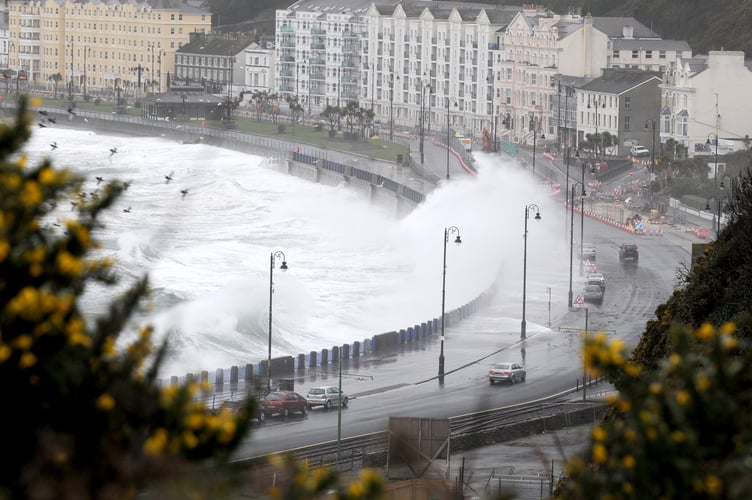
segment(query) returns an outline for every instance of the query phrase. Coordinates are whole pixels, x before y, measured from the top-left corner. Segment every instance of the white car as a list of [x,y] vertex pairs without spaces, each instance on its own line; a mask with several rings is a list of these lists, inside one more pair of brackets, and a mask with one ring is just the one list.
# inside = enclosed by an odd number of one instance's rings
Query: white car
[[641,156],[647,156],[650,154],[650,150],[646,147],[641,145],[636,145],[631,147],[630,152],[631,155],[636,157]]
[[309,409],[311,409],[317,406],[322,406],[327,409],[339,405],[341,400],[342,407],[347,407],[348,403],[348,396],[342,391],[341,395],[337,386],[321,386],[311,388],[306,395],[307,405]]

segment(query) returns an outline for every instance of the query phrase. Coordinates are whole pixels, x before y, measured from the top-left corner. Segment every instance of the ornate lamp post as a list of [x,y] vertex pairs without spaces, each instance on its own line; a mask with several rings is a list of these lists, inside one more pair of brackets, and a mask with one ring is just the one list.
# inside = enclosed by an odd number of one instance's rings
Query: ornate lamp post
[[439,363],[438,378],[441,385],[444,381],[444,371],[445,359],[444,355],[445,325],[445,302],[446,280],[446,261],[447,245],[450,234],[457,234],[454,242],[458,245],[462,243],[458,228],[455,226],[450,226],[444,230],[443,255],[442,284],[441,326],[440,347]]
[[651,172],[650,195],[650,199],[651,209],[653,208],[653,204],[654,190],[653,186],[655,174],[655,138],[656,124],[654,119],[648,119],[645,123],[645,129],[648,130],[648,124],[652,125],[652,137],[651,160]]
[[[580,251],[579,268],[579,272],[580,276],[584,276],[584,263],[582,258],[584,249],[584,198],[585,194],[583,194],[583,198],[581,201],[580,211],[581,217],[581,224]],[[581,184],[583,187],[583,193],[585,193],[584,185],[585,162],[581,160]]]
[[[532,112],[530,118],[529,126],[533,133],[533,152],[532,167],[532,171],[533,177],[535,174],[536,152],[536,139],[538,134],[539,126],[539,122],[537,118]],[[545,137],[542,133],[541,139],[545,139]]]
[[522,306],[521,335],[521,340],[526,339],[526,273],[527,251],[527,238],[528,226],[527,222],[529,218],[529,214],[530,210],[535,210],[535,220],[541,220],[540,210],[537,204],[525,205],[524,233],[523,234],[524,245],[523,260],[523,283]]
[[[430,84],[425,85],[421,79],[420,84],[420,113],[419,117],[420,133],[420,138],[419,147],[421,160],[421,164],[425,163],[424,162],[424,149],[425,127],[425,101],[424,97],[426,93],[425,90],[428,89],[427,94],[430,96],[431,88]],[[430,97],[429,98],[429,106],[430,104]]]
[[[394,82],[395,78],[394,71],[392,67],[392,71],[390,75],[390,141],[393,141],[393,135],[394,125],[393,112],[394,90]],[[396,76],[397,80],[400,76]]]
[[573,270],[573,253],[574,211],[575,188],[578,184],[582,187],[582,191],[581,195],[583,198],[586,194],[584,187],[581,182],[574,182],[571,186],[571,196],[570,201],[571,205],[570,236],[570,255],[569,278],[568,307],[571,309],[573,305],[573,291],[572,286],[573,278],[572,280]]
[[[451,99],[447,96],[447,142],[446,147],[447,151],[446,162],[446,179],[449,180],[450,178],[449,166],[450,164],[450,148],[451,150],[450,142],[451,138],[450,127],[450,105]],[[455,108],[457,104],[455,101]]]
[[271,253],[270,258],[270,273],[269,296],[269,317],[268,338],[267,383],[267,392],[271,391],[272,370],[271,368],[272,338],[273,290],[273,275],[275,267],[275,259],[279,257],[282,261],[280,268],[284,273],[288,268],[286,261],[285,254],[281,251],[276,251]]

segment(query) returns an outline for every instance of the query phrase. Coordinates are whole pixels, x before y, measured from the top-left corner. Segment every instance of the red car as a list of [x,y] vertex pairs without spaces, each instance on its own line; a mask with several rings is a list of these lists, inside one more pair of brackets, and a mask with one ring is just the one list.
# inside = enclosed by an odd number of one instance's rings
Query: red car
[[277,414],[287,417],[292,413],[298,412],[305,416],[307,412],[307,400],[298,393],[290,391],[274,391],[266,395],[261,401],[261,408],[264,415],[269,416]]

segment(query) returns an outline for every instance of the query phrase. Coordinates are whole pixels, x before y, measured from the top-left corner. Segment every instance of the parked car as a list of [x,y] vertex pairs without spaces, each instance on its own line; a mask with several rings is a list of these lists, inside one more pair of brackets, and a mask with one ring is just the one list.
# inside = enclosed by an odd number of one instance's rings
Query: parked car
[[647,156],[650,155],[650,151],[647,147],[640,145],[633,145],[630,150],[630,154],[635,157],[643,156]]
[[639,259],[639,250],[637,244],[625,244],[620,245],[619,250],[619,260],[623,262],[628,260],[636,263]]
[[514,384],[518,381],[524,382],[526,378],[526,370],[520,365],[516,363],[504,362],[506,363],[497,363],[492,366],[489,372],[489,380],[491,385],[498,381],[507,382]]
[[307,402],[305,398],[296,392],[288,391],[274,391],[267,394],[261,401],[261,409],[265,416],[269,416],[277,414],[287,417],[292,413],[300,413],[304,415],[307,413]]
[[338,387],[332,386],[322,386],[320,387],[314,387],[309,390],[306,396],[308,409],[311,409],[317,406],[322,406],[327,409],[339,405],[340,399],[343,408],[348,406],[348,396],[342,391],[341,395]]
[[[237,415],[241,409],[247,404],[243,401],[237,400],[227,400],[222,403],[220,409],[228,408],[234,415]],[[259,406],[257,409],[257,414],[251,416],[251,420],[255,420],[262,424],[265,420],[265,415]]]
[[603,289],[605,290],[606,284],[606,280],[605,276],[601,273],[591,273],[587,275],[586,285],[595,284],[599,285]]
[[595,245],[591,243],[583,243],[581,248],[580,257],[583,260],[587,260],[596,261],[596,252]]
[[585,288],[583,296],[585,302],[589,302],[594,303],[601,304],[603,300],[604,291],[599,284],[588,284]]

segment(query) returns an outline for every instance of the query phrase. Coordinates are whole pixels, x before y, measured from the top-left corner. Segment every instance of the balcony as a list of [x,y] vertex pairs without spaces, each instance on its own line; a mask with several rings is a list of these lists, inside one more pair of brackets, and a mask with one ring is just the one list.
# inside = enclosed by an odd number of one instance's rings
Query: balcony
[[322,28],[318,27],[319,28],[314,27],[316,28],[311,28],[311,34],[321,35],[325,35],[326,34],[326,30]]
[[312,43],[311,45],[311,49],[314,50],[325,50],[325,44],[323,43]]
[[295,41],[291,40],[283,40],[280,42],[280,46],[284,48],[293,48],[296,46]]
[[292,92],[294,89],[295,88],[291,85],[281,85],[279,88],[281,92]]
[[313,65],[325,65],[325,59],[323,58],[311,58],[310,60],[310,64]]
[[287,33],[291,33],[295,31],[293,27],[289,25],[282,25],[279,30],[280,32]]
[[291,55],[286,55],[288,56],[282,56],[281,59],[282,62],[295,62],[295,57]]
[[285,77],[290,77],[294,76],[294,72],[291,70],[284,70],[280,71],[280,76]]
[[324,80],[325,76],[324,72],[311,72],[309,75],[309,79],[314,80]]

